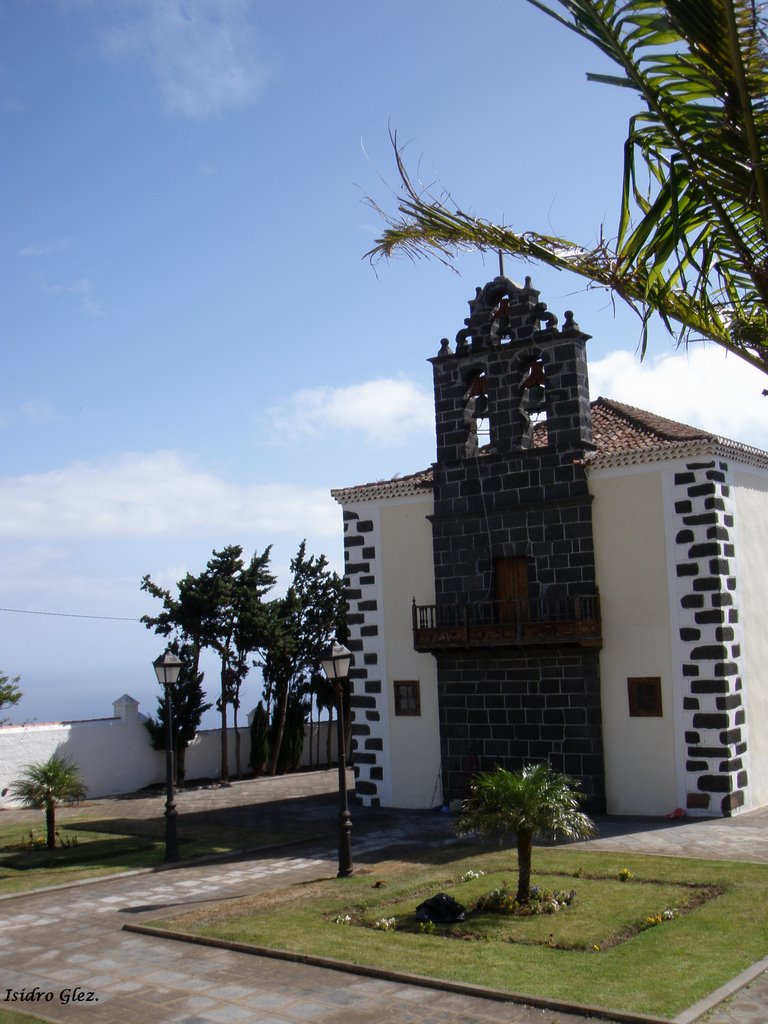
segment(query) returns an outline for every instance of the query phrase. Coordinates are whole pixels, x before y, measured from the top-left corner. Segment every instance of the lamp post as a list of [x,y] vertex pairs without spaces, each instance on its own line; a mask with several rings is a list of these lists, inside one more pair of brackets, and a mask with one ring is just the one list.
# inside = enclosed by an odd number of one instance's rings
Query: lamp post
[[337,877],[347,877],[353,873],[353,865],[351,843],[352,822],[348,806],[343,714],[343,682],[347,678],[353,654],[342,644],[334,643],[326,649],[320,659],[324,673],[335,689],[337,704],[337,735],[340,809],[339,820],[339,866]]
[[177,682],[182,665],[181,660],[169,650],[153,661],[153,666],[159,683],[164,687],[165,693],[166,727],[166,794],[165,817],[165,862],[172,862],[178,860],[177,823],[177,814],[174,791],[173,739],[171,687]]

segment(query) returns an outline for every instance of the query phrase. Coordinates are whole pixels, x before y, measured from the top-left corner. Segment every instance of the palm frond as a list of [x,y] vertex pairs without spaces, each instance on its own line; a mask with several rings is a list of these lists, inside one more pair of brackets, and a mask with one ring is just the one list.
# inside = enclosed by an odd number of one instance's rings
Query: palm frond
[[556,833],[565,838],[586,838],[594,833],[594,826],[590,818],[580,810],[581,799],[576,782],[567,776],[554,771],[545,763],[525,766],[515,772],[498,767],[492,772],[481,773],[473,780],[472,795],[465,804],[456,829],[461,833],[478,832],[499,837],[511,833],[541,834]]
[[402,191],[396,214],[368,257],[373,259],[400,251],[413,258],[429,254],[448,261],[461,249],[498,250],[575,273],[615,292],[640,315],[645,333],[650,315],[657,311],[668,326],[675,322],[680,339],[709,338],[762,370],[768,372],[768,333],[762,329],[768,304],[768,62],[763,4],[746,0],[529,0],[533,5],[596,46],[618,66],[618,75],[591,74],[593,80],[635,89],[644,106],[631,120],[626,142],[618,224],[614,240],[590,247],[531,231],[521,232],[472,216],[445,196],[415,189],[393,137]]
[[12,795],[26,806],[41,809],[61,803],[77,802],[85,796],[86,788],[82,781],[77,764],[72,760],[62,755],[54,754],[44,762],[26,765],[17,779],[12,782],[9,788]]

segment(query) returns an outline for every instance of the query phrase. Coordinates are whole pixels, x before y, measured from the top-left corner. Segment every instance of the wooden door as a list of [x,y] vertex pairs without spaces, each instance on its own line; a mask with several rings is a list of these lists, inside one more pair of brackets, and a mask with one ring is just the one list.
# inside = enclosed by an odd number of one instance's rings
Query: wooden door
[[495,591],[500,623],[508,623],[518,621],[529,621],[528,561],[527,557],[512,557],[494,559]]

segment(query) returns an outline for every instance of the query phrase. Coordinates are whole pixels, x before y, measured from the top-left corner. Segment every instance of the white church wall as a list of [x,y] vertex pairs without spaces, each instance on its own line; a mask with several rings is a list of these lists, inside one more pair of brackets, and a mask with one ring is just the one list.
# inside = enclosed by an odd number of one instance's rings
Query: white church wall
[[[663,464],[598,470],[590,473],[590,489],[594,496],[593,511],[595,558],[602,617],[601,686],[608,814],[656,815],[673,811],[680,803],[675,738],[676,710],[675,673],[673,668],[662,476]],[[661,679],[662,717],[630,717],[627,679],[633,677],[657,677]]]
[[[442,803],[436,661],[432,655],[414,652],[411,609],[414,596],[418,604],[434,603],[434,580],[431,525],[427,517],[432,511],[431,492],[425,495],[389,502],[381,509],[381,533],[382,549],[386,554],[382,564],[382,583],[386,599],[384,603],[384,672],[390,741],[388,753],[392,806],[408,808],[427,808]],[[395,710],[395,682],[414,682],[418,684],[420,711],[418,715],[396,715]]]

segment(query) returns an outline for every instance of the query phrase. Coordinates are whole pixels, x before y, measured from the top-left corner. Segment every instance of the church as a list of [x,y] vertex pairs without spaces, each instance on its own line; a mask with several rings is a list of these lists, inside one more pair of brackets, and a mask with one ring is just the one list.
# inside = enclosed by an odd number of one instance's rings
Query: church
[[590,813],[728,816],[768,803],[768,735],[759,726],[768,719],[768,632],[760,619],[768,601],[768,453],[603,397],[590,403],[586,349],[589,338],[566,310],[561,324],[527,279],[522,287],[501,275],[477,290],[453,344],[444,338],[432,362],[437,456],[431,468],[396,479],[335,489],[331,494],[343,509],[346,588],[351,651],[352,756],[358,798],[369,806],[424,808],[447,805],[465,797],[475,772],[542,761],[578,780]]

